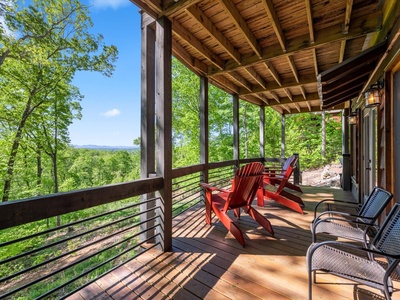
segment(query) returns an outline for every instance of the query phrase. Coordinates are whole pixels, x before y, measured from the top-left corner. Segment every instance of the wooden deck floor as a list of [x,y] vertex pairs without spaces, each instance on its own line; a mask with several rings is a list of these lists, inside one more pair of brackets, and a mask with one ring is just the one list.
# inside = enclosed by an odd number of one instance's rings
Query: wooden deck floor
[[[274,203],[266,202],[265,208],[256,208],[269,219],[275,231],[275,237],[271,236],[244,214],[238,223],[245,236],[247,245],[243,248],[215,218],[213,226],[206,225],[204,221],[204,208],[200,206],[183,214],[174,220],[173,252],[161,253],[156,250],[151,250],[75,294],[67,299],[166,299],[272,299],[307,299],[308,291],[305,253],[311,242],[310,223],[314,206],[320,200],[325,198],[352,199],[351,193],[336,189],[309,187],[304,187],[302,197],[305,204],[305,215],[300,214]],[[355,299],[365,300],[370,299],[384,299],[379,292],[372,293],[366,288],[329,275],[321,275],[317,277],[320,284],[313,286],[314,299],[334,300]],[[400,291],[396,291],[392,299],[400,299]]]

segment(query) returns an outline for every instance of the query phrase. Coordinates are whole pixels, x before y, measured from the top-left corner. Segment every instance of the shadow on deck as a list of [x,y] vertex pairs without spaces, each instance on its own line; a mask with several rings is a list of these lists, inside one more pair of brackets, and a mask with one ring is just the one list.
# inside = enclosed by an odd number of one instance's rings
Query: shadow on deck
[[[212,226],[208,226],[204,220],[205,216],[204,207],[198,206],[174,219],[173,224],[174,235],[172,252],[162,253],[157,250],[150,250],[75,294],[67,299],[222,299],[307,299],[308,291],[305,253],[311,242],[310,223],[313,217],[313,210],[317,202],[326,198],[353,200],[352,193],[337,189],[310,187],[302,187],[304,192],[301,196],[305,204],[305,215],[299,214],[275,203],[267,201],[264,208],[256,208],[271,221],[276,235],[271,236],[249,217],[244,214],[238,222],[245,236],[246,246],[242,247],[215,217]],[[376,291],[372,292],[365,287],[328,275],[318,275],[319,284],[313,286],[314,299],[334,300],[347,299],[385,299]],[[400,299],[400,291],[396,291],[392,299]]]

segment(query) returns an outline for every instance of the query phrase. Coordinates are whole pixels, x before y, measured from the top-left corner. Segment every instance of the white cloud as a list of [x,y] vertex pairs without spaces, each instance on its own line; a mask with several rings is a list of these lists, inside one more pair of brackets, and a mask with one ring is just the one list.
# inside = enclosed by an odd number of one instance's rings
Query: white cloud
[[92,5],[96,8],[103,9],[111,8],[115,10],[124,6],[131,5],[132,3],[128,0],[91,0],[90,3]]
[[121,111],[117,109],[112,109],[104,113],[102,113],[103,116],[108,117],[113,117],[117,116],[121,114]]

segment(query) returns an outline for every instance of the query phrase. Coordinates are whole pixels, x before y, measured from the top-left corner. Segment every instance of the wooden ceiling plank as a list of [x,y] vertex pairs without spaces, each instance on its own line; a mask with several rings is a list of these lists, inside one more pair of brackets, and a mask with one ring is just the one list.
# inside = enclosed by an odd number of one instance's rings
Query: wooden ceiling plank
[[265,89],[266,89],[267,84],[263,78],[257,73],[253,67],[247,67],[249,68],[245,68],[246,72],[256,81],[257,81],[258,84]]
[[267,14],[278,40],[280,45],[281,45],[283,51],[286,52],[286,40],[282,29],[277,15],[273,4],[272,0],[262,0],[262,4],[263,4]]
[[346,75],[344,72],[353,73],[355,69],[361,68],[365,65],[372,65],[373,61],[378,59],[378,57],[384,53],[386,49],[386,45],[385,41],[378,44],[364,51],[358,55],[351,58],[323,72],[318,75],[319,82],[324,83],[328,83],[334,81],[338,78],[342,77]]
[[271,61],[273,59],[277,59],[291,55],[300,51],[310,50],[314,48],[324,46],[331,43],[343,40],[348,40],[360,37],[379,30],[382,23],[378,13],[374,13],[351,20],[353,25],[350,29],[348,34],[343,35],[341,26],[335,25],[322,29],[316,32],[316,36],[318,36],[314,44],[308,44],[303,41],[308,40],[308,36],[301,36],[292,40],[287,40],[287,52],[283,52],[279,44],[269,46],[268,49],[265,49],[263,57],[261,59],[255,55],[242,55],[241,65],[239,65],[233,60],[229,60],[226,62],[224,70],[214,69],[210,69],[209,76],[216,74],[234,70],[238,68],[242,68],[254,65],[263,62]]
[[301,112],[300,106],[296,103],[294,105],[298,111],[299,112]]
[[[292,79],[288,80],[284,80],[282,81],[282,85],[272,82],[268,82],[267,85],[266,89],[259,87],[253,87],[253,91],[251,92],[246,91],[248,90],[242,90],[240,91],[240,95],[244,95],[254,93],[258,93],[266,91],[275,90],[284,88],[299,87],[299,85],[303,85],[307,84],[316,83],[315,75],[314,74],[306,76],[302,76],[300,79],[300,83]],[[304,91],[302,91],[302,92],[304,96]],[[211,78],[215,77],[213,76],[214,77],[209,77]]]
[[220,2],[224,8],[225,12],[229,15],[231,19],[235,24],[238,30],[240,30],[251,47],[259,59],[260,58],[262,57],[262,49],[257,40],[248,26],[246,22],[231,0],[221,0]]
[[318,93],[311,93],[306,95],[307,99],[308,100],[304,100],[303,96],[298,95],[294,96],[293,95],[293,100],[290,100],[290,98],[284,97],[279,98],[279,102],[275,100],[270,100],[269,103],[270,101],[269,105],[272,106],[286,104],[290,104],[305,103],[311,101],[320,101],[320,99]]
[[279,85],[280,86],[282,86],[282,81],[279,74],[278,73],[274,67],[271,62],[265,62],[264,64],[265,66],[269,71],[272,76]]
[[221,59],[214,53],[209,49],[200,41],[193,35],[184,28],[184,27],[174,20],[173,23],[173,32],[181,38],[187,42],[197,51],[204,57],[221,70],[223,69],[224,65],[224,63],[222,59]]
[[221,86],[231,91],[232,94],[239,94],[239,87],[233,84],[233,83],[222,76],[215,76],[212,78],[210,78],[210,83],[215,82],[220,86]]
[[241,63],[241,55],[235,48],[221,32],[217,28],[203,11],[196,5],[191,7],[187,9],[188,14],[190,14],[210,35],[212,37],[218,42],[220,46],[224,48],[227,53],[240,65]]
[[236,72],[229,72],[228,75],[240,85],[246,89],[250,92],[252,92],[252,87],[250,83],[239,74]]
[[203,63],[192,57],[184,48],[179,45],[175,39],[174,38],[172,42],[173,46],[173,55],[177,57],[190,69],[196,73],[200,75],[205,76],[207,72],[207,66]]
[[312,13],[311,2],[310,0],[305,0],[306,11],[308,24],[309,29],[310,41],[311,44],[315,43],[315,38],[314,34],[313,21]]
[[287,55],[287,59],[290,67],[297,82],[299,83],[299,77],[297,69],[295,65],[295,63],[293,58],[290,54],[288,57]]
[[351,18],[351,14],[353,5],[353,0],[346,0],[346,7],[344,23],[343,29],[343,33],[346,34],[349,32],[350,22]]
[[181,0],[177,1],[173,0],[163,0],[163,10],[160,14],[160,16],[166,16],[171,18],[181,11],[199,3],[202,0]]
[[246,101],[254,104],[260,106],[265,105],[265,104],[261,98],[261,101],[258,97],[252,96],[247,96],[246,98],[242,98]]

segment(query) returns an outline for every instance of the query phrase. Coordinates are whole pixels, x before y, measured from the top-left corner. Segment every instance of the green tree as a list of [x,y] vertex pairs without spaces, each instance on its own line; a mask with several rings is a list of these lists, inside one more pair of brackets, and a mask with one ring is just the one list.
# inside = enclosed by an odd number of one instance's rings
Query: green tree
[[[79,0],[52,0],[48,1],[34,0],[28,7],[19,7],[15,5],[12,12],[5,16],[5,26],[14,34],[1,34],[0,39],[0,79],[1,90],[4,91],[1,101],[5,103],[1,108],[6,110],[12,108],[14,117],[7,133],[12,133],[10,149],[7,153],[8,157],[5,171],[2,201],[8,201],[18,149],[28,131],[29,120],[36,110],[49,108],[53,99],[49,96],[56,90],[69,84],[77,71],[83,70],[98,71],[107,76],[112,74],[117,54],[116,46],[104,46],[101,35],[95,36],[89,33],[89,29],[92,25],[87,6],[82,5]],[[5,115],[3,110],[0,115]]]

